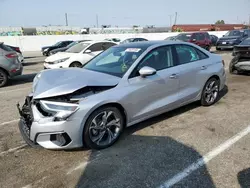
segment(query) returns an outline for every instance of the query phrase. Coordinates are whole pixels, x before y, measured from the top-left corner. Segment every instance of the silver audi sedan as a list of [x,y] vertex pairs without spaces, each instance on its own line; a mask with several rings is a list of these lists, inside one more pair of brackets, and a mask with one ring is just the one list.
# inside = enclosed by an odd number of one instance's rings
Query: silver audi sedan
[[91,60],[82,68],[75,68],[46,70],[39,73],[35,78],[33,84],[33,91],[30,95],[26,97],[25,102],[21,108],[18,103],[18,109],[21,117],[19,124],[20,132],[24,139],[30,146],[51,149],[70,149],[84,146],[94,149],[101,149],[109,147],[117,141],[126,127],[131,126],[152,117],[160,114],[180,107],[199,100],[202,106],[209,106],[215,103],[218,99],[219,92],[224,88],[226,78],[224,67],[224,62],[220,56],[209,52],[197,46],[190,43],[171,41],[149,41],[124,44],[115,46],[103,52]]

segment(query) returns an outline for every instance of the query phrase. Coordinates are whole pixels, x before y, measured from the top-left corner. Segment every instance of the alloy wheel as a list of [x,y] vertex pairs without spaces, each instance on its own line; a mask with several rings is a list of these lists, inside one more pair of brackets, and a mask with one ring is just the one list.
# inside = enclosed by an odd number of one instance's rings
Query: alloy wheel
[[205,90],[204,94],[205,100],[207,104],[211,104],[214,103],[218,96],[219,90],[219,85],[217,81],[215,80],[213,80],[209,82],[206,87]]
[[90,140],[98,146],[100,146],[104,147],[109,145],[115,141],[119,136],[122,130],[121,121],[118,114],[114,111],[110,110],[106,110],[99,113],[95,116],[91,122],[89,129],[89,134]]

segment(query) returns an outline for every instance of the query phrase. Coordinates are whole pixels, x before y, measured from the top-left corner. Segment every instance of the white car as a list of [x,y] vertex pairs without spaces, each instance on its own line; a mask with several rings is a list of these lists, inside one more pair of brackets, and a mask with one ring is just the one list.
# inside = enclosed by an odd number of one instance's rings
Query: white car
[[50,56],[49,57],[45,59],[44,68],[45,69],[63,68],[74,67],[81,67],[90,60],[97,55],[102,52],[115,45],[117,45],[117,43],[109,41],[88,41],[86,42],[82,42],[75,45],[70,48],[64,52],[60,52]]

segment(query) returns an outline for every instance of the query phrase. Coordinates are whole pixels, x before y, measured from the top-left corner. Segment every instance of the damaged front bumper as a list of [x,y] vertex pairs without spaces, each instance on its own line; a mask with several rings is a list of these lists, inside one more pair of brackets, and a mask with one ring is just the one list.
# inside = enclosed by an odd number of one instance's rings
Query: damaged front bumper
[[56,118],[53,114],[53,116],[43,113],[38,104],[34,102],[31,95],[26,97],[24,105],[21,108],[18,103],[17,106],[20,116],[19,128],[22,136],[26,143],[32,146],[36,146],[38,145],[43,147],[47,149],[70,149],[75,148],[82,147],[82,125],[81,127],[82,122],[82,118],[78,118],[73,115],[65,120]]

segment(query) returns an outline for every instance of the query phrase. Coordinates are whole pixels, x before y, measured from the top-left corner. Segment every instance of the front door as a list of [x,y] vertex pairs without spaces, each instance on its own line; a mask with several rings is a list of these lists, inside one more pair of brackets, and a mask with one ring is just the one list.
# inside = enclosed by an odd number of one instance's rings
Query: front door
[[[132,74],[132,78],[129,79],[129,87],[134,89],[128,97],[132,104],[126,104],[129,105],[131,110],[129,113],[131,117],[131,121],[137,121],[142,119],[148,117],[158,114],[169,109],[176,107],[179,99],[178,95],[179,85],[179,72],[178,68],[175,63],[176,61],[173,55],[173,46],[163,46],[165,47],[160,47],[149,52],[137,67]],[[151,67],[157,71],[155,75],[152,75],[144,78],[140,76],[138,72],[141,68],[146,66]]]

